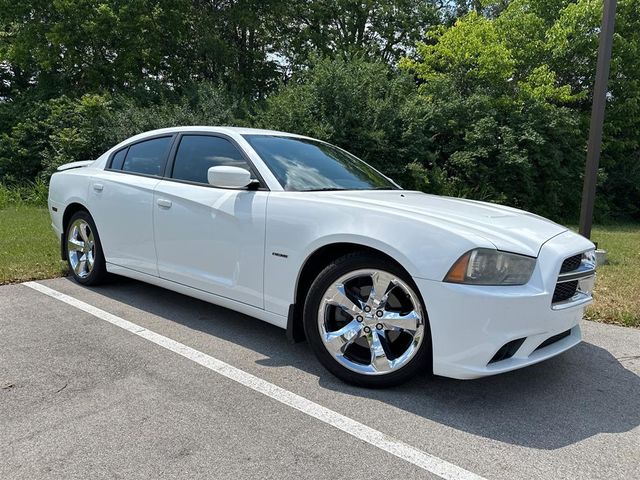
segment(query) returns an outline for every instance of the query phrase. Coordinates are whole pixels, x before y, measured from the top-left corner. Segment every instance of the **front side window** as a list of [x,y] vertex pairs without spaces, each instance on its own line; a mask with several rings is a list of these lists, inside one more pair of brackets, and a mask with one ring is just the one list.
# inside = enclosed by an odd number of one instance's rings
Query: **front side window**
[[175,158],[172,175],[174,179],[207,184],[208,169],[215,166],[231,166],[243,168],[252,172],[251,179],[255,177],[249,165],[240,152],[229,140],[220,137],[200,135],[184,135],[180,141]]
[[358,158],[334,146],[315,140],[282,136],[256,135],[245,135],[244,137],[263,160],[285,190],[294,191],[399,189],[399,187],[389,179]]
[[162,176],[166,156],[171,143],[172,137],[161,137],[137,143],[129,147],[126,157],[122,166],[122,171],[142,174],[147,175]]

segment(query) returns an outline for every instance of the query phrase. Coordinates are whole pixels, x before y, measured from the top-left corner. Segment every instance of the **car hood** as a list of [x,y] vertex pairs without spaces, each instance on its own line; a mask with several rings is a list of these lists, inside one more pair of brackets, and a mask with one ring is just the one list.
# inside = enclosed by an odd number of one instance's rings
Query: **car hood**
[[482,237],[493,244],[497,249],[536,257],[543,244],[568,229],[540,216],[513,208],[479,201],[433,195],[412,191],[398,190],[396,191],[354,191],[322,192],[338,201],[351,203],[405,215],[416,220],[446,228],[462,235],[466,233]]

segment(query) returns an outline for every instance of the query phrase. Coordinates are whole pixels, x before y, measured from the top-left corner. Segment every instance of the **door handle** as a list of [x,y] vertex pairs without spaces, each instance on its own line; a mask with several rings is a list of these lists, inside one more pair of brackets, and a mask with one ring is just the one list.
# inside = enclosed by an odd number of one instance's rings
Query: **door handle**
[[173,203],[169,200],[160,198],[161,199],[157,199],[157,205],[163,208],[171,208],[172,204]]
[[99,192],[103,190],[103,184],[98,183],[94,183],[93,186],[93,188],[94,190]]

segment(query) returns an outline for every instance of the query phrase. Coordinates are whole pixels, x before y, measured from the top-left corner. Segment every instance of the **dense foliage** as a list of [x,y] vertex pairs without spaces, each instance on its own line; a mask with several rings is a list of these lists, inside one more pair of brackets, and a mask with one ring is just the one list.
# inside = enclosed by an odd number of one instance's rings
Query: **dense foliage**
[[[101,0],[0,0],[0,182],[11,186],[46,180],[57,164],[94,157],[116,142],[146,129],[185,124],[236,124],[279,129],[308,134],[344,146],[400,181],[405,187],[506,203],[562,220],[575,220],[579,208],[602,2],[597,0],[367,0]],[[619,0],[610,81],[597,207],[599,217],[640,217],[640,4],[635,0]]]

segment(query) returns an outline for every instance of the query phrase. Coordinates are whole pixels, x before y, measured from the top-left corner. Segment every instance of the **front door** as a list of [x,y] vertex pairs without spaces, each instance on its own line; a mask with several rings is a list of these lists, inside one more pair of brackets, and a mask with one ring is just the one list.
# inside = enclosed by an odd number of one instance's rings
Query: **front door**
[[220,165],[232,165],[252,171],[251,165],[235,144],[223,136],[200,134],[184,134],[178,141],[169,178],[159,182],[154,192],[154,224],[159,276],[163,278],[244,303],[263,308],[263,273],[266,206],[268,191],[258,190],[215,188],[207,184],[207,172],[210,167]]

